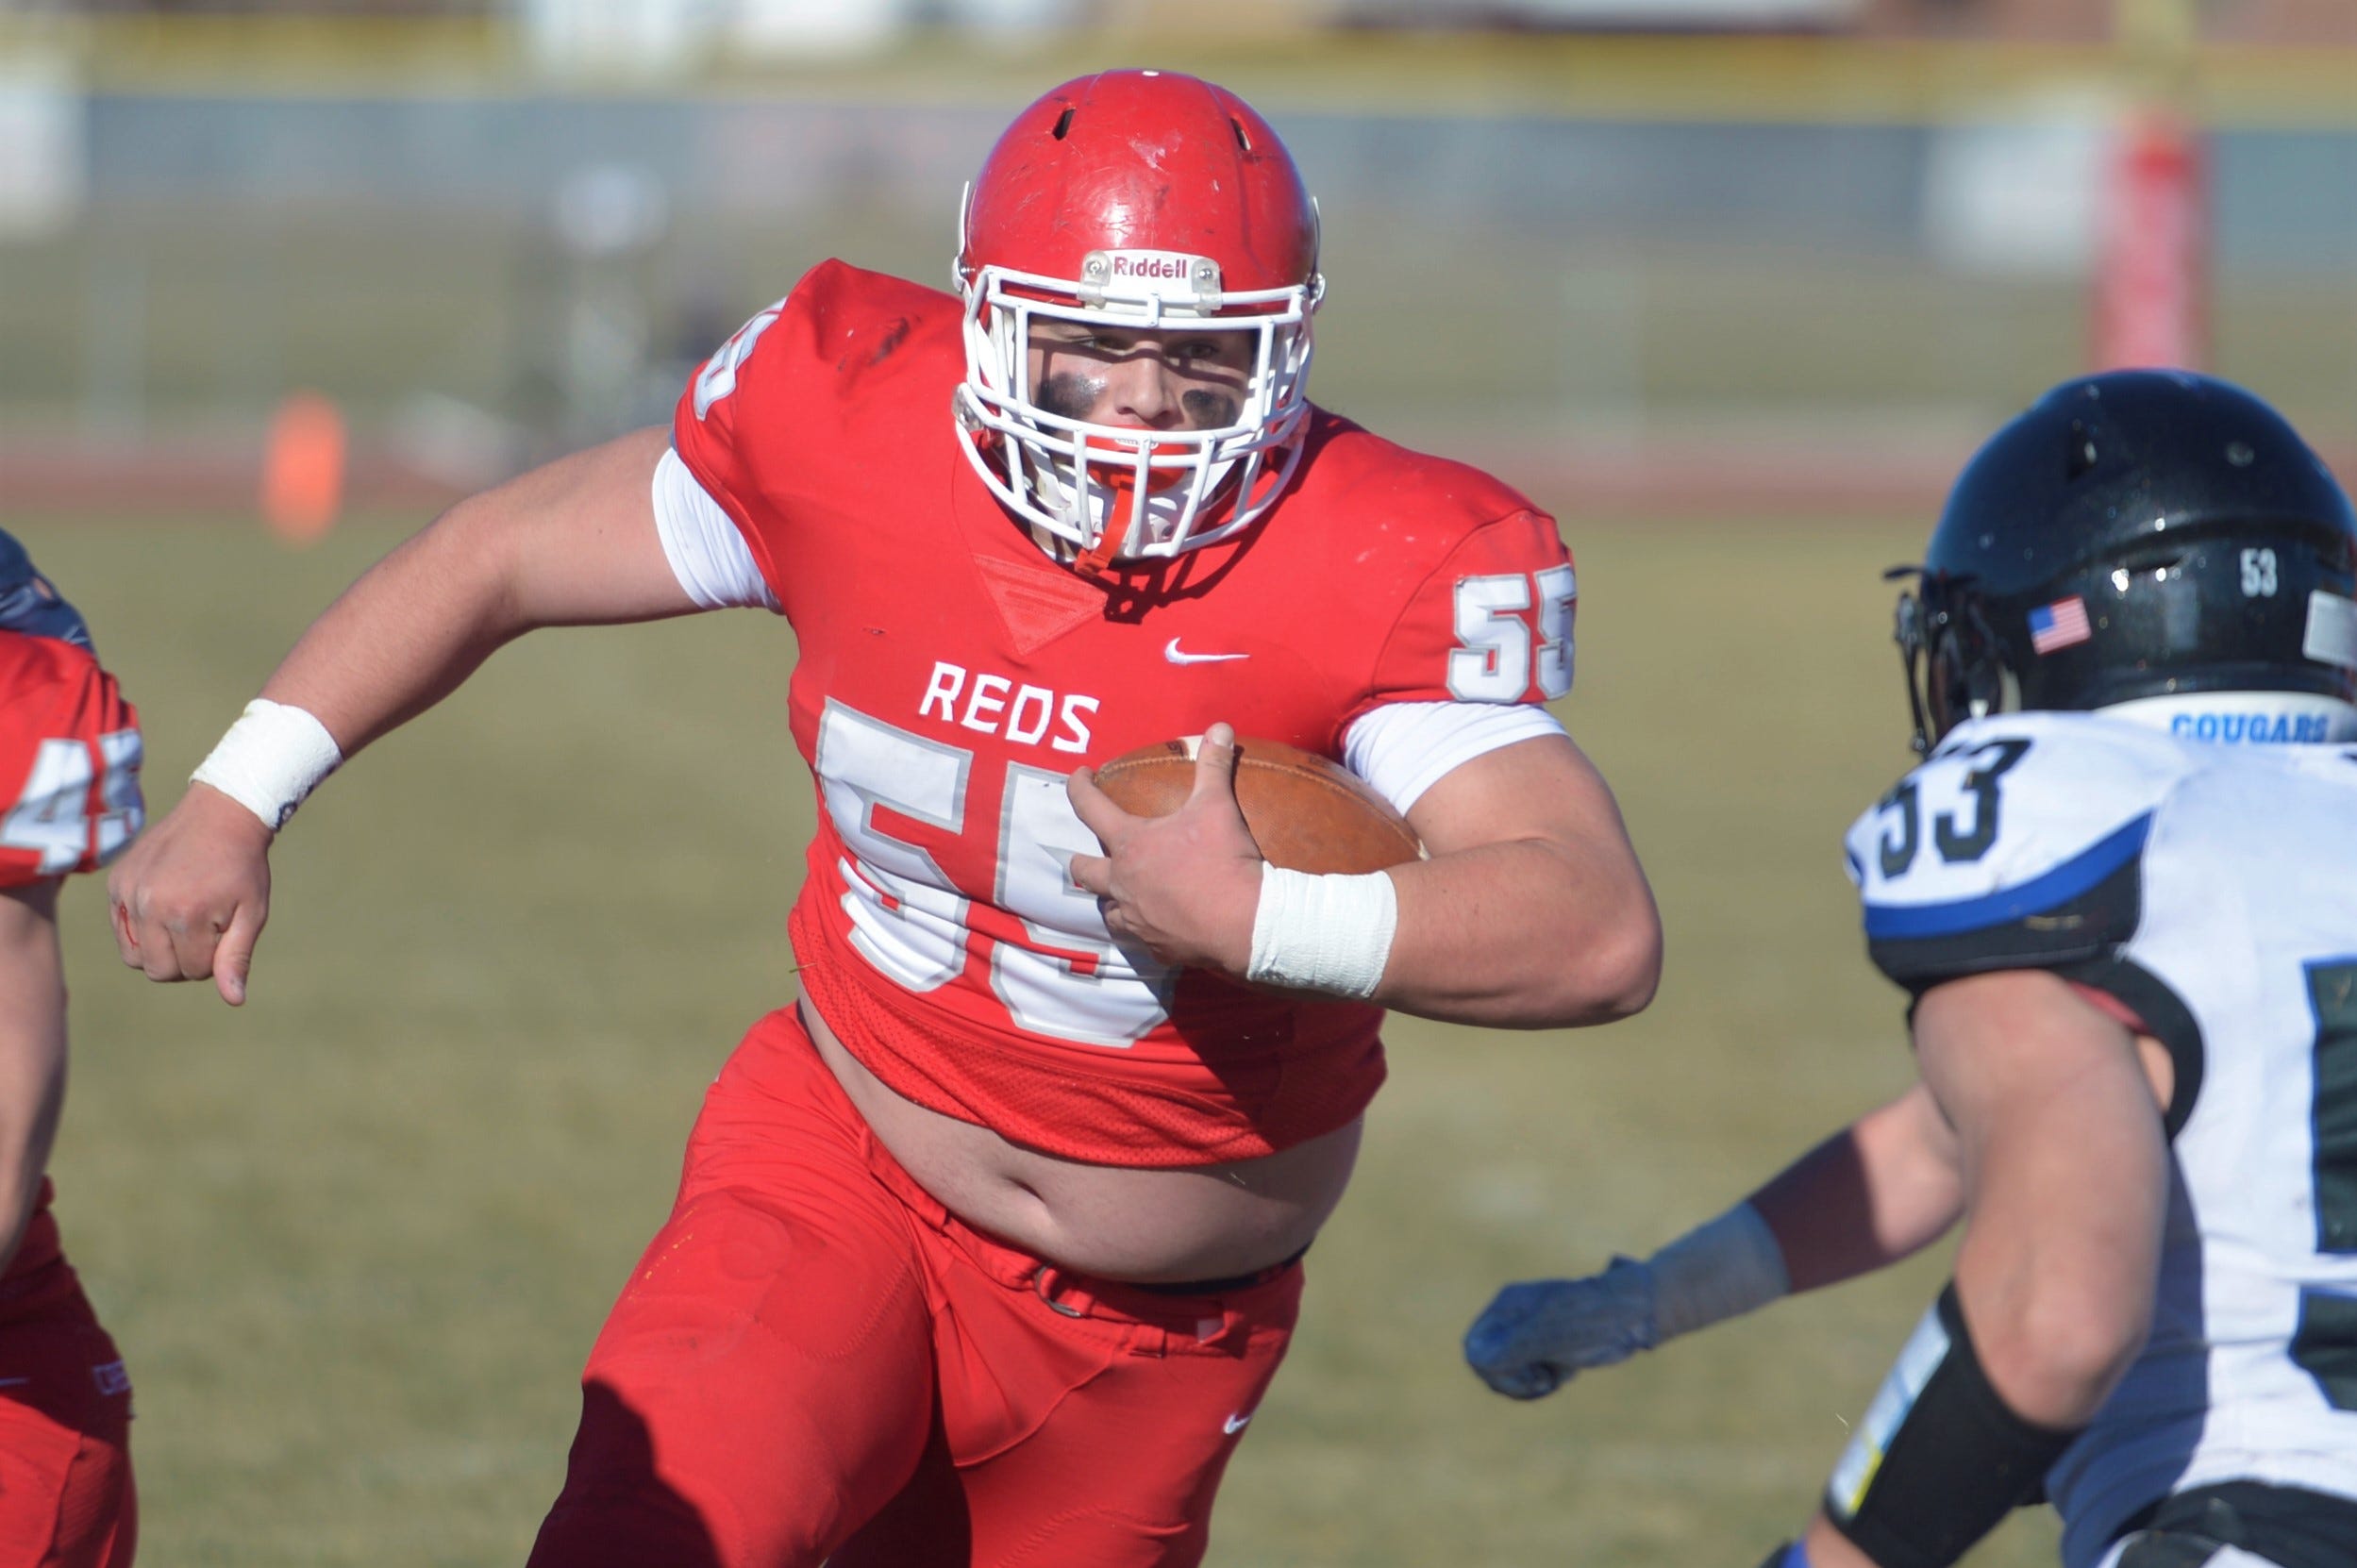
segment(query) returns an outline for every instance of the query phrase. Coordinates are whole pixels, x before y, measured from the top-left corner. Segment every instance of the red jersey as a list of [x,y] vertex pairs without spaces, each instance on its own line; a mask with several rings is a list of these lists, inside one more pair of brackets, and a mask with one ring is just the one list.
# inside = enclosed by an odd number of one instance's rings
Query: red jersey
[[[103,866],[128,844],[144,821],[139,776],[142,746],[135,711],[88,649],[55,638],[0,629],[0,887],[15,887]],[[6,1276],[15,1279],[59,1258],[58,1228],[50,1212],[51,1188],[44,1178],[30,1223]]]
[[853,1054],[900,1094],[1049,1153],[1099,1163],[1180,1166],[1263,1155],[1346,1124],[1383,1078],[1378,1007],[1280,997],[1117,946],[1067,870],[1071,854],[1099,852],[1064,794],[1069,770],[1217,722],[1337,759],[1351,720],[1393,701],[1538,702],[1569,687],[1573,571],[1552,520],[1510,488],[1469,467],[1413,453],[1318,410],[1292,490],[1263,522],[1241,536],[1099,584],[1050,559],[990,494],[959,449],[950,394],[963,375],[959,303],[950,295],[828,261],[723,346],[679,401],[672,439],[682,461],[736,523],[797,636],[789,720],[824,807],[791,928],[811,999]]
[[125,848],[144,822],[139,777],[142,745],[135,711],[88,649],[57,639],[0,629],[0,886],[11,887],[104,866]]

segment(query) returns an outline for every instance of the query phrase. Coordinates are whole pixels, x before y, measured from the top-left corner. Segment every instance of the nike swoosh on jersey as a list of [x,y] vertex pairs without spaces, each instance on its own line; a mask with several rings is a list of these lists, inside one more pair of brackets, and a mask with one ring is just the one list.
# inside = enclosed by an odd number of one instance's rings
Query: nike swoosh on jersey
[[1232,1413],[1224,1421],[1224,1430],[1230,1435],[1239,1432],[1252,1418],[1253,1411],[1241,1414]]
[[1165,646],[1164,655],[1167,660],[1175,664],[1185,664],[1230,661],[1248,659],[1251,655],[1243,652],[1192,653],[1184,651],[1179,646],[1179,638],[1174,636]]

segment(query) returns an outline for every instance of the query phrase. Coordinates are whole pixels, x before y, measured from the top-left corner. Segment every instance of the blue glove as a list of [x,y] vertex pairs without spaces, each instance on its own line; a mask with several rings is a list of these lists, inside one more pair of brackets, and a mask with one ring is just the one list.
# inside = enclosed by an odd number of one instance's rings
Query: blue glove
[[1614,1364],[1658,1343],[1654,1270],[1647,1264],[1616,1256],[1603,1274],[1576,1279],[1526,1282],[1506,1286],[1476,1320],[1463,1339],[1466,1362],[1493,1390],[1513,1399],[1536,1399],[1552,1393],[1579,1371]]

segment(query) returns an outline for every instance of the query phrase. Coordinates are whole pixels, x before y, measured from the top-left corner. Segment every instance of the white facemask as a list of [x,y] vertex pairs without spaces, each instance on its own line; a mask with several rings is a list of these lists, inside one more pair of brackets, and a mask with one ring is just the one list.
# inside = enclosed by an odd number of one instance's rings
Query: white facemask
[[[1207,258],[1151,252],[1091,252],[1083,279],[1054,278],[986,265],[960,276],[967,374],[954,399],[967,457],[995,496],[1071,555],[1096,561],[1165,558],[1232,536],[1257,520],[1276,501],[1299,461],[1309,411],[1305,385],[1312,356],[1311,316],[1323,294],[1322,277],[1285,289],[1223,292],[1217,264]],[[1188,330],[1252,333],[1255,339],[1243,400],[1234,423],[1218,428],[1144,431],[1072,419],[1041,407],[1029,380],[1029,347],[1034,321],[1069,322],[1129,331]]]

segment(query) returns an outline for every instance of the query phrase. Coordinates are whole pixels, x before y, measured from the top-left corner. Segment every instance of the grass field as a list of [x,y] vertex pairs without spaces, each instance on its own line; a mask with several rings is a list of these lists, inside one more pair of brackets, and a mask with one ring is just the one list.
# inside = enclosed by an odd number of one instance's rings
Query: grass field
[[[115,964],[95,884],[68,896],[76,1078],[56,1170],[68,1247],[134,1369],[146,1564],[327,1568],[517,1564],[560,1476],[579,1362],[625,1270],[664,1210],[698,1093],[748,1021],[794,993],[783,927],[811,809],[781,713],[791,642],[777,622],[749,613],[639,628],[543,634],[503,653],[454,700],[369,754],[309,805],[277,849],[275,914],[242,1012],[195,987],[153,988]],[[1459,1363],[1457,1336],[1500,1279],[1589,1269],[1712,1214],[1777,1162],[1907,1079],[1897,996],[1864,965],[1837,835],[1908,759],[1881,566],[1911,557],[1923,526],[1626,525],[1571,520],[1583,587],[1578,689],[1562,711],[1614,783],[1663,905],[1670,953],[1661,1000],[1638,1021],[1593,1034],[1492,1036],[1400,1019],[1357,1190],[1318,1245],[1297,1348],[1232,1468],[1214,1529],[1214,1565],[1750,1565],[1798,1520],[1945,1263],[1938,1259],[1727,1326],[1525,1408],[1490,1396]],[[144,716],[157,811],[310,615],[416,519],[349,525],[309,554],[284,553],[242,521],[9,522],[83,609]],[[1970,1560],[1979,1568],[2051,1562],[2051,1525],[2025,1515]]]

